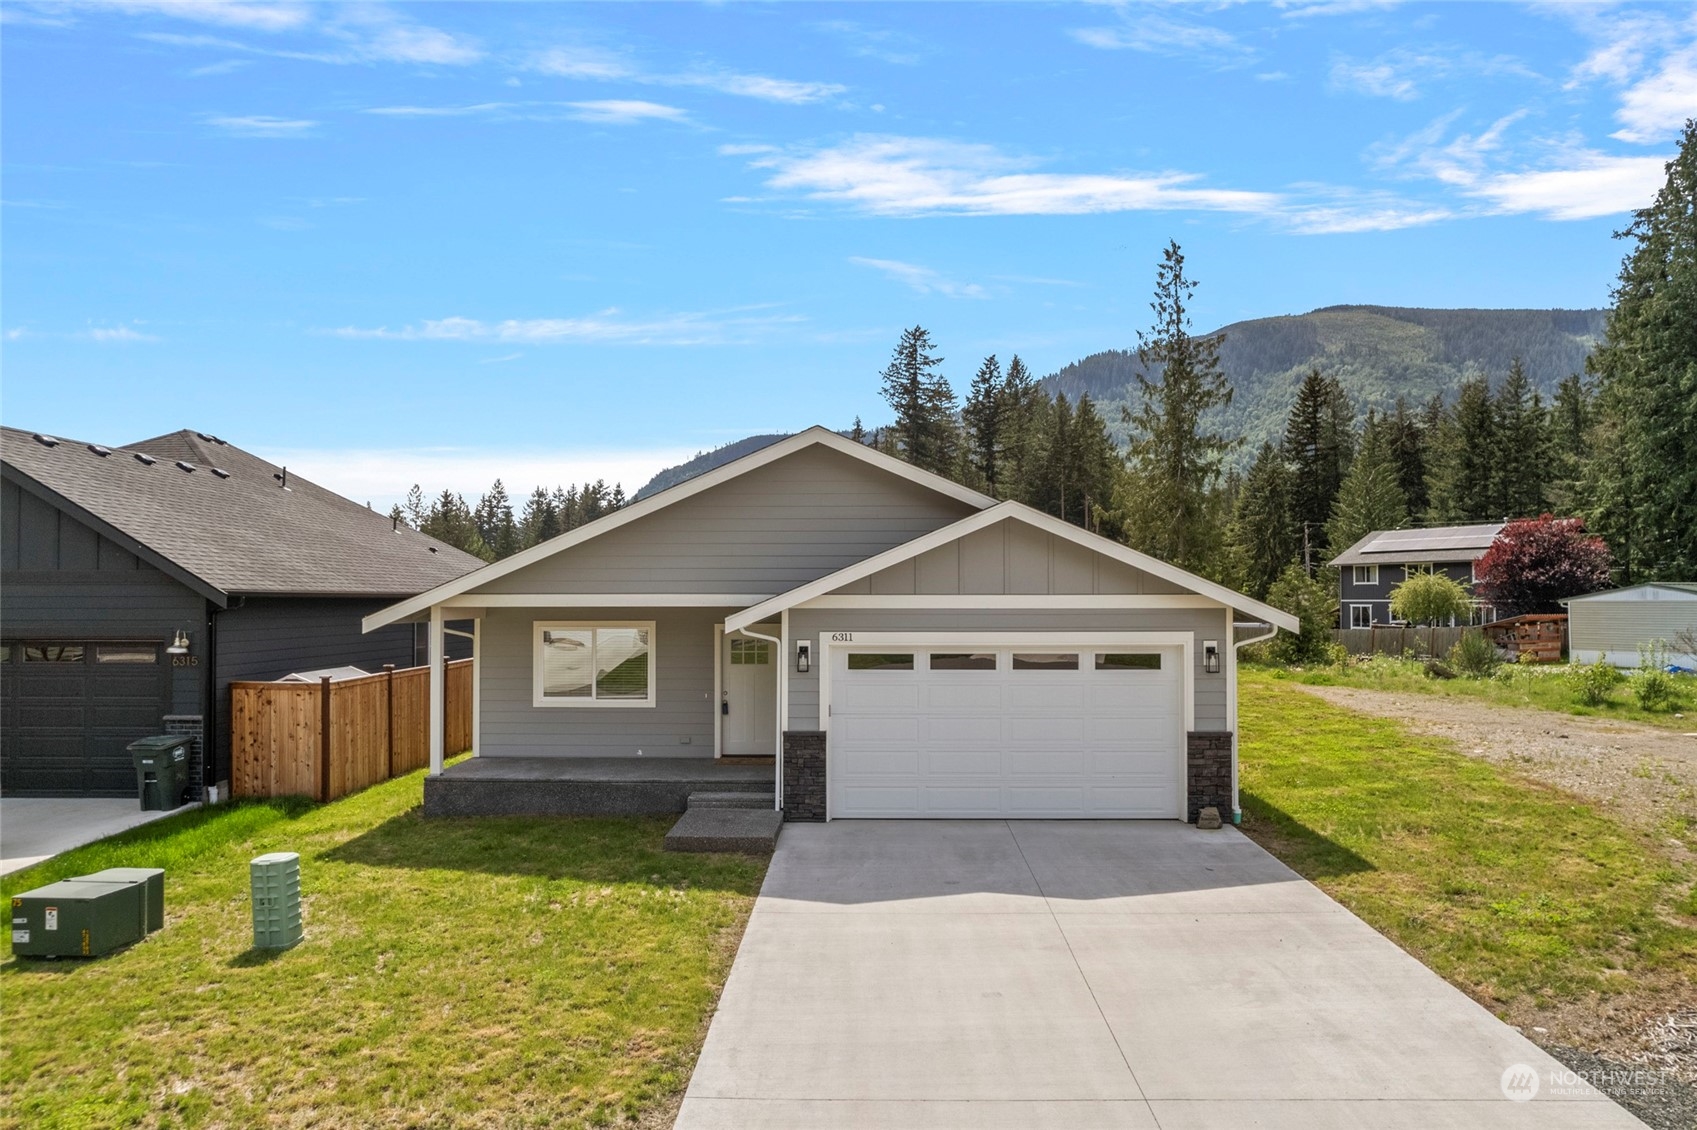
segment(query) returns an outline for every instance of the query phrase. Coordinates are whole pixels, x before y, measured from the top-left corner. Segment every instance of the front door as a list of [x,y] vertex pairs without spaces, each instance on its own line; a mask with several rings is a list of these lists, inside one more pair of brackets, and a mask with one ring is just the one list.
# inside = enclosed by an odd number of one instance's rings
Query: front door
[[775,751],[776,725],[776,671],[774,645],[768,641],[735,636],[725,638],[722,661],[725,674],[722,711],[722,755],[727,756],[772,756]]

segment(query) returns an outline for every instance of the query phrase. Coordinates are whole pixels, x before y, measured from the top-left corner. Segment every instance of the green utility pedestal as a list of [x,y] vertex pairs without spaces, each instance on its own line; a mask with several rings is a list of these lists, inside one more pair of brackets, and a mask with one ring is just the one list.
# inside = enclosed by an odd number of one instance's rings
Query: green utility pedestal
[[144,933],[150,933],[160,930],[164,924],[164,870],[155,868],[137,868],[119,867],[106,869],[89,875],[77,877],[66,881],[81,882],[130,883],[142,885],[144,894]]
[[100,956],[142,939],[146,920],[145,885],[131,882],[100,882],[84,880],[67,880],[16,895],[11,900],[13,953],[21,957]]
[[285,949],[297,944],[303,937],[300,891],[300,867],[298,853],[278,852],[255,857],[250,864],[254,947],[264,949]]

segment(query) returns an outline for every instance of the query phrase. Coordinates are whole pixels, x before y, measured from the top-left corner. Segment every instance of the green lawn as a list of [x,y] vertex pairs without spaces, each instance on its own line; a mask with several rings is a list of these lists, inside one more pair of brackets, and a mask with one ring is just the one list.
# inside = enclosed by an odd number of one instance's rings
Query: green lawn
[[[251,1126],[317,1127],[598,1125],[657,1120],[684,1086],[765,866],[748,857],[663,854],[660,843],[671,819],[490,819],[423,822],[418,813],[422,776],[414,774],[328,805],[250,804],[195,811],[77,851],[6,879],[5,894],[115,864],[167,868],[167,925],[161,933],[104,960],[47,962],[10,958],[0,969],[5,1054],[0,1067],[0,1124],[8,1127]],[[246,861],[272,849],[301,853],[307,939],[281,955],[251,952]]]
[[1411,735],[1398,724],[1331,706],[1262,671],[1241,672],[1241,782],[1245,832],[1454,984],[1514,1021],[1531,1023],[1595,994],[1662,994],[1669,1004],[1697,992],[1697,902],[1691,869],[1676,864],[1654,837],[1623,826],[1583,801],[1459,753],[1442,739]]
[[1332,685],[1470,698],[1503,705],[1534,707],[1571,715],[1633,721],[1680,731],[1697,730],[1697,676],[1674,676],[1679,702],[1670,711],[1643,711],[1627,686],[1618,687],[1608,703],[1595,707],[1580,705],[1566,676],[1566,664],[1505,668],[1495,677],[1439,679],[1427,676],[1423,662],[1378,656],[1367,662],[1335,667],[1261,669],[1270,678],[1300,681],[1312,685]]

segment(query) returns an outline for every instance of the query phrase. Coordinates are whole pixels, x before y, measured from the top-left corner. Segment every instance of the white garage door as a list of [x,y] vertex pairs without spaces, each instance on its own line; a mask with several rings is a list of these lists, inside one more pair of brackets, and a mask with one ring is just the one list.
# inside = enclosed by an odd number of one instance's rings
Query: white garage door
[[982,647],[962,644],[831,648],[829,765],[832,817],[1181,818],[1184,739],[1182,648],[1174,646],[1080,645],[1072,643]]

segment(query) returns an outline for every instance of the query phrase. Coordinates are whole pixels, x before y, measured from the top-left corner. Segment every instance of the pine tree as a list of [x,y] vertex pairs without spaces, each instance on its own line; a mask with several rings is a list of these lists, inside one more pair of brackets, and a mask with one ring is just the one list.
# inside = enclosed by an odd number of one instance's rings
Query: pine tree
[[493,560],[493,552],[485,543],[479,534],[471,511],[463,497],[445,488],[432,505],[421,526],[421,531],[438,540],[486,560]]
[[405,519],[414,529],[422,529],[427,516],[421,486],[415,482],[409,490],[403,504]]
[[1353,445],[1353,411],[1340,381],[1313,369],[1299,387],[1297,397],[1288,416],[1282,452],[1291,469],[1290,511],[1300,537],[1306,534],[1307,558],[1303,565],[1309,569],[1326,558],[1327,544],[1325,527],[1349,466]]
[[1265,599],[1269,588],[1290,563],[1297,561],[1300,544],[1290,511],[1291,475],[1279,449],[1269,441],[1264,443],[1238,489],[1228,536],[1233,561],[1232,580],[1241,590],[1258,599]]
[[1497,504],[1495,468],[1496,418],[1487,380],[1479,376],[1462,382],[1454,406],[1447,412],[1432,445],[1428,482],[1432,518],[1439,523],[1489,522],[1503,517]]
[[1520,359],[1516,356],[1493,401],[1494,425],[1492,470],[1494,511],[1510,518],[1536,516],[1543,506],[1544,482],[1549,470],[1546,414],[1540,396],[1533,388]]
[[858,444],[865,444],[867,441],[866,433],[859,415],[856,415],[851,429],[848,438]]
[[1329,546],[1334,554],[1345,550],[1370,532],[1400,528],[1408,520],[1406,501],[1399,484],[1394,447],[1395,432],[1388,420],[1379,419],[1370,411],[1363,430],[1361,444],[1336,498],[1326,530]]
[[1545,500],[1556,513],[1566,514],[1574,512],[1581,505],[1583,472],[1590,454],[1590,436],[1595,420],[1593,397],[1582,376],[1572,374],[1560,381],[1551,407],[1549,421],[1549,470],[1545,484]]
[[1404,398],[1398,396],[1392,415],[1387,418],[1392,456],[1396,465],[1398,485],[1404,496],[1410,517],[1425,515],[1429,505],[1426,482],[1427,468],[1427,432],[1420,415],[1411,409]]
[[896,418],[890,428],[900,455],[914,465],[941,474],[950,474],[956,455],[955,396],[946,378],[936,371],[944,359],[935,355],[935,346],[925,328],[917,326],[904,331],[882,376],[882,391]]
[[1633,241],[1617,279],[1604,342],[1591,356],[1588,366],[1598,379],[1599,412],[1603,422],[1595,455],[1588,462],[1587,485],[1592,529],[1606,539],[1624,570],[1623,581],[1697,578],[1697,406],[1697,120],[1687,120],[1675,158],[1666,165],[1667,180],[1650,206],[1638,211],[1622,236]]
[[528,548],[558,535],[561,531],[559,516],[551,495],[545,488],[538,486],[528,498],[520,522],[520,538],[521,548]]
[[1005,426],[1004,415],[1007,393],[1000,363],[994,354],[985,359],[974,378],[961,414],[964,426],[968,468],[987,493],[1000,497],[999,487]]
[[498,478],[487,493],[480,500],[474,512],[474,520],[481,538],[494,554],[496,561],[509,556],[518,549],[518,537],[512,507],[502,481]]
[[1003,380],[999,446],[1003,465],[999,471],[1003,491],[1002,496],[1030,503],[1030,482],[1041,473],[1041,427],[1049,409],[1049,399],[1039,386],[1022,359],[1016,354],[1010,360]]
[[[1217,508],[1209,503],[1223,460],[1237,442],[1203,429],[1202,419],[1209,411],[1230,405],[1231,391],[1220,365],[1221,336],[1193,337],[1187,306],[1196,284],[1185,276],[1183,255],[1177,242],[1169,242],[1157,271],[1153,328],[1138,336],[1140,371],[1135,375],[1143,400],[1138,412],[1125,415],[1133,430],[1130,481],[1124,481],[1115,507],[1122,512],[1127,534],[1134,547],[1185,568],[1201,567],[1221,532],[1216,528]],[[1158,367],[1159,382],[1149,379]]]

